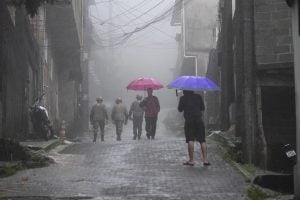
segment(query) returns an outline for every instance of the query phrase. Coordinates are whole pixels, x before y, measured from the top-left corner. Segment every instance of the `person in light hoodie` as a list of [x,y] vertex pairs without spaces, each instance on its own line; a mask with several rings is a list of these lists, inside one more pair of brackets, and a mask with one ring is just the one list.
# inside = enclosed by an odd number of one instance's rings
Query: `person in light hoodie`
[[144,114],[144,110],[140,105],[140,104],[142,97],[141,95],[136,95],[136,101],[132,102],[131,107],[130,105],[129,115],[129,119],[132,119],[133,123],[133,140],[134,140],[138,139],[139,141],[141,139],[142,129],[143,118]]
[[128,116],[128,112],[126,106],[122,104],[122,99],[117,97],[116,102],[112,110],[111,117],[111,118],[115,124],[116,130],[117,141],[121,141],[121,136],[123,129],[123,125],[125,125],[127,124]]

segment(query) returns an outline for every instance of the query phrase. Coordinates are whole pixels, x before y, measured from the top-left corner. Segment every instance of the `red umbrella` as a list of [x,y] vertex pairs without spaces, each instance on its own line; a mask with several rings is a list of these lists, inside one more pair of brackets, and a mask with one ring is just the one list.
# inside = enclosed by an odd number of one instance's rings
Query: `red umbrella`
[[150,88],[154,90],[157,90],[164,87],[163,86],[161,83],[154,79],[152,78],[142,77],[137,79],[136,79],[130,82],[128,86],[126,88],[129,90],[135,90],[144,91]]

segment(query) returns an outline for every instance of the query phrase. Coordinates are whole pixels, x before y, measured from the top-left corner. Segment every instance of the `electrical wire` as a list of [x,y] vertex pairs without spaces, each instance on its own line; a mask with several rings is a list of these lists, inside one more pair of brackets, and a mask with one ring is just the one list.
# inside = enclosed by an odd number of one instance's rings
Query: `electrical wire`
[[[143,1],[137,4],[130,9],[131,10],[137,9],[137,8],[146,2],[149,2],[149,0],[143,0]],[[121,13],[117,15],[110,18],[111,19],[104,20],[104,24],[105,23],[118,17],[123,15],[123,14],[127,12],[122,12],[124,13]]]
[[[152,25],[151,24],[151,28],[152,28],[167,36],[172,39],[174,39],[174,37],[170,35],[158,28]],[[136,15],[132,12],[130,12],[130,14],[136,17],[138,15]],[[141,19],[145,24],[146,22],[146,21]],[[122,2],[119,3],[123,3],[121,4],[126,5]]]
[[[137,27],[132,31],[128,32],[124,34],[122,39],[119,41],[111,45],[104,45],[102,46],[103,48],[108,47],[112,47],[124,44],[132,35],[143,30],[147,28],[153,24],[163,20],[167,18],[170,14],[174,12],[174,8],[175,10],[180,2],[181,3],[180,1],[179,3],[175,3],[175,5],[174,5],[170,8],[164,12],[159,16],[154,18],[153,20],[148,23],[143,25],[144,26]],[[184,3],[186,4],[190,2],[192,0],[188,0]],[[158,2],[161,3],[162,1]],[[149,11],[148,9],[146,12]]]

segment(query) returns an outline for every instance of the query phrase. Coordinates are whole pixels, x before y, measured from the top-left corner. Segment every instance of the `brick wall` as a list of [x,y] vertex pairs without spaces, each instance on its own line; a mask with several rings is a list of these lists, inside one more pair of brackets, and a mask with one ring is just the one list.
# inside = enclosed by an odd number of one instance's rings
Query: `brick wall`
[[283,63],[288,62],[293,62],[292,32],[291,19],[291,14],[289,9],[284,1],[280,0],[255,0],[255,32],[256,54],[256,60],[257,64]]

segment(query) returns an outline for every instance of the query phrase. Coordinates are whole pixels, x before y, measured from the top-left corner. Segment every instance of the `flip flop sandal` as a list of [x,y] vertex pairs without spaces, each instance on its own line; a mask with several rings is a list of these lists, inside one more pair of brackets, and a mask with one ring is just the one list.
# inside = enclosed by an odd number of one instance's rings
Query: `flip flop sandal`
[[212,165],[208,162],[209,163],[203,163],[204,166],[208,166]]
[[194,166],[195,164],[196,163],[191,163],[187,161],[188,162],[184,162],[183,165]]

